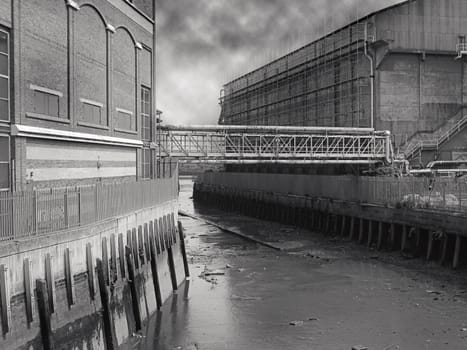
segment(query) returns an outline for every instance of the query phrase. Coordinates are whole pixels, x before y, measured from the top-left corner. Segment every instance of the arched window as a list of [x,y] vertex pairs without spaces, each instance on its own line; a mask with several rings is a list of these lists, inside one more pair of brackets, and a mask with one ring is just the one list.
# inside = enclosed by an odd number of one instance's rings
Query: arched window
[[115,109],[114,127],[116,131],[126,132],[124,131],[136,132],[138,128],[136,110],[136,52],[135,43],[128,31],[124,28],[120,27],[116,31],[113,37],[112,53],[113,65],[113,98]]
[[76,16],[76,33],[75,37],[76,63],[76,91],[78,99],[76,107],[78,123],[85,126],[108,126],[106,106],[107,96],[107,45],[106,24],[103,18],[96,8],[90,5],[82,5]]

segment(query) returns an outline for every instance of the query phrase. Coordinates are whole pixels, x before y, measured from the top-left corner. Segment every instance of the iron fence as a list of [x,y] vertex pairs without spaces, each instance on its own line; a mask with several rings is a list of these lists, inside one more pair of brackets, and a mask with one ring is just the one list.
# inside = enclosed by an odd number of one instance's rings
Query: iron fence
[[70,228],[82,226],[125,214],[176,199],[178,195],[178,182],[177,171],[172,168],[165,178],[135,182],[106,184],[97,184],[85,186],[9,192],[0,193],[0,241],[11,240],[50,233]]
[[449,212],[467,213],[467,180],[464,176],[459,178],[443,177],[391,177],[345,176],[305,175],[271,174],[258,174],[226,173],[220,174],[206,173],[198,177],[197,183],[208,185],[265,193],[273,193],[277,195],[311,197],[374,204],[395,207],[401,207],[442,210]]

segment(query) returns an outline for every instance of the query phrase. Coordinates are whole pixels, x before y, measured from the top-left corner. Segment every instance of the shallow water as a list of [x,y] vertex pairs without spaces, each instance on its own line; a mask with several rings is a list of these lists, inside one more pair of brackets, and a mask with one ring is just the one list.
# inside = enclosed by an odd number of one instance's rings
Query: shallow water
[[[224,225],[248,235],[253,235],[283,248],[280,252],[251,242],[224,232],[201,221],[181,216],[187,237],[186,241],[192,278],[179,289],[158,314],[152,317],[143,335],[134,339],[133,346],[140,349],[213,349],[294,349],[347,350],[356,345],[363,345],[371,349],[467,349],[467,308],[465,271],[456,272],[417,260],[403,260],[398,254],[378,253],[338,239],[274,223],[269,223],[219,211],[212,208],[195,207],[191,199],[192,181],[182,178],[180,205],[184,211]],[[218,271],[221,275],[203,276],[203,271]]]

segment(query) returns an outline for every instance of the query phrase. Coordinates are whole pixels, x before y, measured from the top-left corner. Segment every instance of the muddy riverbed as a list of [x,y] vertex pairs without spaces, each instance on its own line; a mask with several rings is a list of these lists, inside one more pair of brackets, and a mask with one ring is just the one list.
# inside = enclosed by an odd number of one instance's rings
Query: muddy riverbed
[[[205,350],[231,349],[240,350],[276,350],[288,349],[349,350],[354,346],[361,345],[371,350],[422,349],[467,349],[467,286],[466,271],[453,271],[419,260],[403,258],[399,253],[381,253],[367,249],[339,238],[223,212],[213,208],[195,207],[191,199],[192,182],[184,178],[181,183],[180,209],[201,219],[181,217],[185,232],[192,279],[186,282],[158,314],[152,317],[144,332],[133,339],[133,347],[142,350],[170,350],[174,349]],[[281,249],[277,250],[237,237],[202,221],[209,220],[246,235],[250,235]]]

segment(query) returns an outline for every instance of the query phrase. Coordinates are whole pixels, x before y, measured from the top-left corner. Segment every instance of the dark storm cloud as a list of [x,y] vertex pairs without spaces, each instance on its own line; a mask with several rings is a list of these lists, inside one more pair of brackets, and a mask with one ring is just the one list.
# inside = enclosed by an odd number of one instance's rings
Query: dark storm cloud
[[158,107],[164,111],[165,121],[171,123],[187,123],[191,124],[216,123],[219,113],[217,101],[222,85],[231,80],[265,63],[305,44],[363,15],[401,1],[402,0],[156,0],[158,45],[157,49],[158,71],[157,91],[158,95]]

